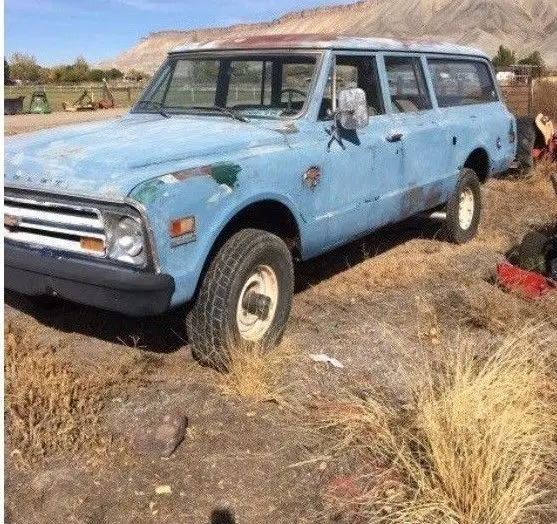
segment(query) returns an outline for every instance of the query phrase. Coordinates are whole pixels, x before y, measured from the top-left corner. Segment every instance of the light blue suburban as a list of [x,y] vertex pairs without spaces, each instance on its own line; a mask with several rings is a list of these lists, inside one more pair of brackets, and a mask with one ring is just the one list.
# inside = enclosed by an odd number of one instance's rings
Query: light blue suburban
[[445,212],[448,239],[459,243],[471,239],[477,230],[481,208],[479,186],[491,176],[507,170],[515,155],[515,121],[503,102],[487,56],[476,50],[453,45],[358,38],[327,38],[310,35],[284,35],[200,43],[172,51],[132,111],[119,120],[52,129],[5,139],[5,286],[28,295],[52,295],[133,315],[154,314],[188,302],[188,333],[201,358],[213,359],[228,342],[241,340],[273,345],[279,340],[288,317],[293,291],[292,258],[306,260],[378,228],[422,212]]

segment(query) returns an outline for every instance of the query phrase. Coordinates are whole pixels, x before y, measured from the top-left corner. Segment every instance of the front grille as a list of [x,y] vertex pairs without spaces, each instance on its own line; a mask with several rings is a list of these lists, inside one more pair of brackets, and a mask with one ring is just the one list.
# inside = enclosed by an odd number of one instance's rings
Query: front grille
[[[57,250],[79,253],[101,257],[105,257],[106,235],[102,214],[96,208],[27,199],[5,196],[4,201],[4,233],[5,239],[38,247],[46,247]],[[97,247],[91,249],[92,245]]]

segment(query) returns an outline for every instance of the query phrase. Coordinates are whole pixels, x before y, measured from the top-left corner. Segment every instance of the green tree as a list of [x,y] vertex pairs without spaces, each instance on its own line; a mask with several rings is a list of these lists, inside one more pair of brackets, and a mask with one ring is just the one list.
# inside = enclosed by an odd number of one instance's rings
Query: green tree
[[94,82],[102,82],[103,78],[107,77],[106,76],[106,72],[102,69],[94,68],[89,71],[89,80],[93,81]]
[[134,69],[132,69],[126,73],[125,77],[130,80],[136,81],[140,81],[147,78],[147,74],[141,71]]
[[41,68],[34,56],[16,52],[11,55],[10,60],[10,74],[13,79],[30,82],[35,82],[39,80]]
[[55,82],[54,77],[54,70],[53,68],[41,67],[40,73],[39,75],[39,79],[38,79],[41,84],[46,84]]
[[9,85],[10,83],[10,67],[5,57],[4,62],[4,85]]
[[500,45],[497,54],[492,60],[494,67],[506,67],[512,65],[516,63],[516,57],[515,52],[511,50],[506,48],[502,45]]
[[124,73],[118,69],[116,68],[112,68],[110,69],[105,71],[107,80],[108,79],[120,79],[124,77]]
[[56,66],[51,68],[51,76],[52,82],[57,83],[63,82],[64,72],[64,66]]
[[542,68],[544,67],[544,62],[542,57],[539,51],[535,51],[528,56],[520,60],[519,59],[519,64],[530,65]]
[[89,73],[90,69],[89,65],[85,59],[79,55],[72,66],[72,74],[74,82],[81,82],[85,81],[89,79]]

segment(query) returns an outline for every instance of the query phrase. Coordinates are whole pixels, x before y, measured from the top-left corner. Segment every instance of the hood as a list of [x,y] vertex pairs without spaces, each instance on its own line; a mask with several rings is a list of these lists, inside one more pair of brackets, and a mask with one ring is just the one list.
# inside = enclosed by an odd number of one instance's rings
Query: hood
[[256,123],[239,122],[222,116],[206,116],[176,115],[166,118],[160,115],[130,114],[120,120],[91,123],[53,129],[6,138],[5,143],[5,183],[33,190],[68,192],[91,197],[125,197],[141,182],[168,173],[193,166],[206,164],[215,159],[224,159],[237,152],[248,155],[250,149],[280,145],[287,147],[285,135]]

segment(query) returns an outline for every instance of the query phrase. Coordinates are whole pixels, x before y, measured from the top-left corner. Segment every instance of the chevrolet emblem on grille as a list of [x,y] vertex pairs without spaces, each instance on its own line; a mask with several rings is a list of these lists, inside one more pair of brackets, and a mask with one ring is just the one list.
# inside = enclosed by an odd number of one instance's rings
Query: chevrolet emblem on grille
[[18,227],[20,223],[20,219],[18,217],[11,215],[6,215],[5,213],[4,218],[4,226],[8,228],[13,228]]

